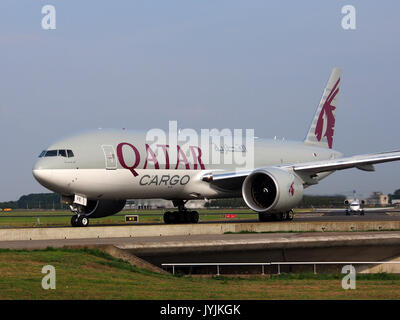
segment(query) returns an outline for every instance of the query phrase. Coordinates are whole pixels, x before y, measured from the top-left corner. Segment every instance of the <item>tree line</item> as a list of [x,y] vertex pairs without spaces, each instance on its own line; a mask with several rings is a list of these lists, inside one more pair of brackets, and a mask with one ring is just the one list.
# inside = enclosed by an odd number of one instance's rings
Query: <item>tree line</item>
[[36,194],[23,195],[16,201],[0,202],[0,208],[2,209],[6,208],[17,209],[53,209],[57,210],[61,209],[65,209],[68,207],[61,203],[61,195],[54,193],[40,193]]

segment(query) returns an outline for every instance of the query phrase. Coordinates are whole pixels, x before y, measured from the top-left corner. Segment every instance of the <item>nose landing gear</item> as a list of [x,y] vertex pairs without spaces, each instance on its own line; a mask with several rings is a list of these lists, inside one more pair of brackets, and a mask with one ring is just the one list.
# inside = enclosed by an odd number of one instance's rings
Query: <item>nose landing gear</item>
[[85,227],[89,225],[89,219],[87,216],[80,214],[80,212],[79,208],[73,205],[69,206],[74,213],[74,214],[71,218],[71,223],[72,227]]
[[75,214],[71,219],[71,225],[74,227],[85,227],[89,225],[89,218],[81,215]]

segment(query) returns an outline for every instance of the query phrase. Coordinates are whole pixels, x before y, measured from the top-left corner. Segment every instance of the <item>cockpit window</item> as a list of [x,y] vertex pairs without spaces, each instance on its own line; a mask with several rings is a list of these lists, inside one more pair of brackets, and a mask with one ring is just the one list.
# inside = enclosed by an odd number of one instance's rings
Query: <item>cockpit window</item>
[[66,150],[58,150],[58,155],[63,157],[67,157]]
[[46,151],[45,157],[52,157],[57,156],[57,150],[47,150],[47,153]]
[[74,157],[74,153],[70,150],[61,149],[59,150],[46,150],[42,151],[39,157],[54,157],[59,156],[67,158],[67,157],[69,158]]

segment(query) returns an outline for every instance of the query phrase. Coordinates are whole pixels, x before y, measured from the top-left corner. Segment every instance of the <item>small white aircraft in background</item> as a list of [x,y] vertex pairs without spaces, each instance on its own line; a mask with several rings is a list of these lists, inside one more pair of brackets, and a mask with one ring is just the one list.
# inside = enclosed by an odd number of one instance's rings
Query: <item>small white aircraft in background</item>
[[364,215],[365,213],[364,208],[365,202],[364,200],[354,199],[346,199],[344,202],[345,205],[348,206],[345,211],[346,213],[346,215],[355,214]]
[[365,208],[366,201],[365,200],[361,200],[358,198],[349,198],[344,201],[345,208],[314,208],[314,212],[341,213],[345,212],[346,216],[355,215],[365,216],[365,212],[381,212],[389,210],[395,208],[393,207],[371,207]]
[[344,202],[345,206],[348,206],[345,210],[346,215],[351,215],[353,214],[363,216],[365,215],[365,211],[372,211],[376,212],[390,210],[388,209],[393,209],[393,207],[375,207],[365,208],[366,201],[365,200],[361,200],[356,194],[356,190],[353,190],[353,197],[351,198],[347,198]]

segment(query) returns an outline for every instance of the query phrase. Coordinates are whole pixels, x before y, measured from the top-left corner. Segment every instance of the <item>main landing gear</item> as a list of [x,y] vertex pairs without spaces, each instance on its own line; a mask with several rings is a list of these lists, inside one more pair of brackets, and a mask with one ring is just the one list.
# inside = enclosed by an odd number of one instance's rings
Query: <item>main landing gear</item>
[[286,212],[281,212],[272,214],[264,213],[259,213],[259,221],[263,222],[270,221],[285,221],[283,220],[289,221],[293,220],[294,216],[294,214],[293,210],[290,210]]
[[197,211],[189,211],[185,206],[185,205],[187,201],[179,200],[173,200],[173,206],[178,207],[178,211],[174,211],[172,212],[168,211],[164,213],[164,222],[167,224],[188,223],[198,223],[199,219],[199,215]]

